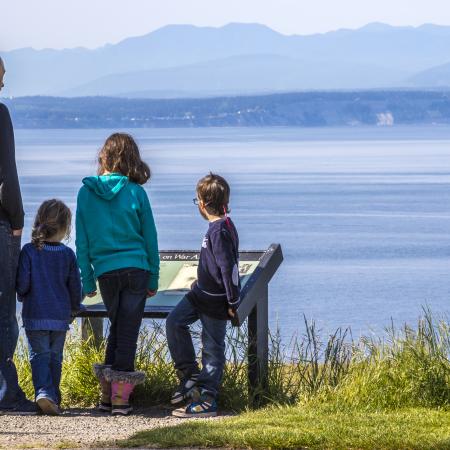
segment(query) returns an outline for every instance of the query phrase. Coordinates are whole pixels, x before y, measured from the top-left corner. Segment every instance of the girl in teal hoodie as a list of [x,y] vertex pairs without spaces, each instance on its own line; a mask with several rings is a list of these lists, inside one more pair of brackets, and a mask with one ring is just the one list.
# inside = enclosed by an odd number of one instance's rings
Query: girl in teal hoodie
[[98,176],[85,178],[77,198],[76,227],[76,247],[84,294],[90,297],[96,296],[96,279],[111,323],[108,339],[104,364],[96,364],[93,369],[100,382],[102,395],[99,407],[102,411],[110,411],[114,414],[129,414],[132,409],[128,402],[135,385],[144,382],[144,373],[135,371],[134,366],[138,335],[143,316],[146,298],[155,295],[158,287],[159,269],[159,256],[156,229],[148,197],[142,186],[149,180],[151,174],[148,165],[142,161],[138,147],[131,135],[117,133],[109,136],[99,154],[98,163]]

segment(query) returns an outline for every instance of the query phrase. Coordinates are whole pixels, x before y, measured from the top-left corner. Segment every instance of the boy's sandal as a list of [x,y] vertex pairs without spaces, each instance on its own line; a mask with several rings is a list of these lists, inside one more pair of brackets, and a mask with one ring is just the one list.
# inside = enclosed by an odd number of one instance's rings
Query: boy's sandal
[[185,408],[180,408],[173,411],[172,414],[173,416],[181,418],[200,417],[213,417],[217,416],[217,408],[214,399],[212,402],[205,400],[202,401],[194,402],[189,405]]

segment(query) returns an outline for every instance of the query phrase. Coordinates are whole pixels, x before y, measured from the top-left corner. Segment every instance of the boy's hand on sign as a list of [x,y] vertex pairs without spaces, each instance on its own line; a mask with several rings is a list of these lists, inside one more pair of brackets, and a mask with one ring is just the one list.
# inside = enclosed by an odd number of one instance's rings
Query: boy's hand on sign
[[153,290],[147,289],[147,297],[149,298],[155,296],[157,294],[157,290]]
[[86,294],[87,297],[91,298],[96,296],[97,295],[97,291],[93,291],[91,292]]
[[232,318],[234,318],[235,317],[235,313],[232,308],[228,308],[228,315]]
[[15,229],[17,230],[12,230],[12,235],[16,237],[22,236],[22,229]]

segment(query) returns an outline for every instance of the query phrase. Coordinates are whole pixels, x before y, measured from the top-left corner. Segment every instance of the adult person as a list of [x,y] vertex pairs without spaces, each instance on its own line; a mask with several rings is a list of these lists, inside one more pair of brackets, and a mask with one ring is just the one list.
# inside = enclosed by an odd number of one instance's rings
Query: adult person
[[[17,345],[19,330],[16,315],[16,303],[15,282],[21,243],[21,238],[24,221],[24,213],[15,160],[15,147],[13,127],[8,109],[4,104],[0,103],[0,375],[0,411],[27,412],[35,412],[36,408],[34,403],[26,399],[25,395],[18,383],[17,371],[13,361],[13,356]],[[0,91],[4,86],[5,65],[0,57]]]

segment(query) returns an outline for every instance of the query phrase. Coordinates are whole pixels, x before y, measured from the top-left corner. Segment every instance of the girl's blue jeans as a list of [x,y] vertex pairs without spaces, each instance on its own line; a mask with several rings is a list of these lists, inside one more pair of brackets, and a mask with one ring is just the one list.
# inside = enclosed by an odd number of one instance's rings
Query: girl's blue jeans
[[170,352],[176,369],[188,375],[199,372],[195,351],[189,327],[199,319],[202,327],[201,335],[202,353],[202,367],[196,385],[205,393],[216,398],[222,378],[225,364],[225,341],[227,321],[213,318],[198,311],[185,296],[169,315],[166,321],[166,333]]
[[62,369],[63,351],[67,331],[26,330],[29,346],[29,353],[32,372],[32,378],[35,391],[36,400],[43,397],[49,398],[59,405],[61,401],[60,385]]

